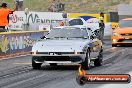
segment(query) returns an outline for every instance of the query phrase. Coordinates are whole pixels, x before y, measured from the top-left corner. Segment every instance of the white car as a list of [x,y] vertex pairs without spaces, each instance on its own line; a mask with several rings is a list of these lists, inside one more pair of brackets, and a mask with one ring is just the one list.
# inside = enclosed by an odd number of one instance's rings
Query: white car
[[52,29],[47,36],[45,36],[46,38],[41,41],[37,42],[33,45],[31,53],[32,55],[32,65],[33,69],[39,69],[43,63],[47,63],[51,65],[49,66],[57,66],[57,64],[73,64],[71,63],[81,64],[84,69],[88,69],[92,66],[90,65],[91,61],[94,61],[94,65],[97,66],[101,66],[102,64],[103,55],[102,42],[97,38],[96,37],[91,31],[86,28],[80,29],[82,28],[77,27],[67,26],[68,27],[58,28]]

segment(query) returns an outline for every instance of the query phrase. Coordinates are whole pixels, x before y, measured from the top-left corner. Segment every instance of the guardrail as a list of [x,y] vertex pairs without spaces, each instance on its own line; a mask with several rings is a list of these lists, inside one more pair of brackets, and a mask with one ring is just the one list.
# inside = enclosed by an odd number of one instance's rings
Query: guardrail
[[40,39],[40,36],[41,38],[44,34],[45,36],[48,31],[24,31],[22,32],[8,32],[0,33],[0,58],[4,58],[11,57],[13,56],[26,54],[30,52],[31,50],[31,48],[36,41]]

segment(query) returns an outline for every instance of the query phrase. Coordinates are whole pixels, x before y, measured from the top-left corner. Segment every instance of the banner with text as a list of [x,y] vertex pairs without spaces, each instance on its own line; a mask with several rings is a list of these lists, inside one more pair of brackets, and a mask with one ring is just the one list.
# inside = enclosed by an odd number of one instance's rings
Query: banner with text
[[44,36],[47,32],[41,31],[39,32],[30,32],[16,33],[2,34],[0,34],[0,56],[4,56],[6,55],[19,53],[23,52],[27,52],[31,51],[31,49],[33,45],[36,41],[40,39],[40,37]]

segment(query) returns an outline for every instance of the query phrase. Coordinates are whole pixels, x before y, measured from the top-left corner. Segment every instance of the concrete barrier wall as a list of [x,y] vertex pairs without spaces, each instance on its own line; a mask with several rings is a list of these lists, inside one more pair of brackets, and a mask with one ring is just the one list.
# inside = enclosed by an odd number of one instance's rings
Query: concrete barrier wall
[[39,38],[42,37],[44,34],[45,36],[48,31],[33,31],[35,32],[31,31],[27,31],[29,32],[12,32],[0,33],[0,58],[4,58],[13,56],[14,54],[14,56],[20,54],[26,54],[30,52],[31,50],[31,48],[36,41],[41,39]]

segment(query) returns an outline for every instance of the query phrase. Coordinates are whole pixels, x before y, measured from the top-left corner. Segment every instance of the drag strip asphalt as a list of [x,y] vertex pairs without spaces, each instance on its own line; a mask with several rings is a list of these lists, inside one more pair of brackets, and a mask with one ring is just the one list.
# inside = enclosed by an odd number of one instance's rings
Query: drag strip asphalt
[[[44,64],[40,70],[33,70],[31,64],[31,56],[21,56],[23,57],[19,57],[13,58],[0,60],[0,88],[97,88],[102,86],[104,84],[87,84],[83,86],[78,85],[76,81],[76,77],[78,73],[78,69],[79,65],[61,65],[54,67],[49,66]],[[103,66],[98,67],[94,67],[94,65],[90,70],[86,70],[86,73],[91,74],[112,74],[110,73],[118,74],[127,73],[132,70],[132,64],[131,66],[132,61],[131,56],[132,48],[130,47],[111,47],[111,45],[110,44],[106,44],[106,46],[104,46],[104,55]]]

